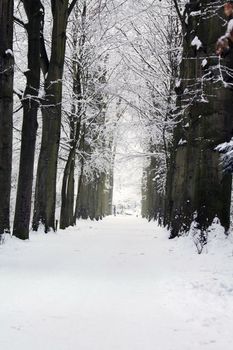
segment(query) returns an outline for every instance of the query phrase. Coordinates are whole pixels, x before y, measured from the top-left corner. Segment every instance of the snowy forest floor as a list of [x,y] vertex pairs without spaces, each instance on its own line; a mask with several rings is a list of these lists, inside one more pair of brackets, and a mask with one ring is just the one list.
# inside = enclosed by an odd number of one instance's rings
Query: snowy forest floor
[[0,339],[1,349],[8,350],[162,350],[233,350],[233,262],[231,241],[222,237],[214,239],[202,255],[197,255],[195,247],[189,238],[181,238],[177,240],[167,240],[168,232],[140,218],[122,217],[110,217],[101,222],[80,221],[77,227],[47,235],[32,233],[30,241],[22,242],[10,237],[0,250],[0,293],[1,297],[0,318]]

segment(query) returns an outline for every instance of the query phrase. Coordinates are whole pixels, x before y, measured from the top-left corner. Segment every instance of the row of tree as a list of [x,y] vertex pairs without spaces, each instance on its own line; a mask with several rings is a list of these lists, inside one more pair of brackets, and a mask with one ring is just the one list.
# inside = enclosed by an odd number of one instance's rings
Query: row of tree
[[[173,7],[176,11],[176,16],[179,20],[179,26],[182,37],[182,46],[179,67],[176,71],[177,61],[172,57],[169,75],[171,82],[172,91],[176,91],[175,105],[168,104],[168,117],[174,121],[174,126],[171,137],[165,139],[169,140],[168,145],[152,141],[148,149],[153,154],[145,169],[143,181],[143,215],[151,219],[159,219],[160,223],[169,226],[172,238],[178,235],[192,231],[197,232],[204,245],[206,238],[206,232],[216,216],[228,232],[230,223],[231,189],[232,184],[231,167],[231,149],[233,99],[232,83],[233,51],[230,46],[224,57],[217,56],[215,52],[217,39],[223,35],[227,21],[223,11],[223,5],[226,1],[187,1],[185,5],[181,2],[173,0]],[[156,152],[161,152],[161,148],[167,154],[165,172],[165,176],[161,173],[161,169]],[[220,151],[227,153],[225,160],[225,172],[222,168],[221,156],[216,149],[218,144],[227,143],[225,148],[220,146]],[[158,192],[160,187],[161,176],[166,179],[165,189]],[[180,42],[179,32],[176,38],[176,43]],[[175,30],[173,27],[173,43],[175,39],[174,35]],[[171,50],[179,46],[175,44]],[[177,81],[174,87],[174,77]],[[174,61],[174,70],[171,66]]]
[[[101,0],[59,1],[24,0],[14,7],[13,0],[3,0],[0,9],[1,29],[0,50],[0,191],[2,198],[0,205],[0,234],[10,231],[11,218],[13,213],[13,234],[22,239],[28,239],[30,226],[36,231],[41,223],[46,231],[55,230],[60,216],[60,227],[64,228],[75,224],[77,218],[89,218],[98,220],[112,212],[114,167],[117,145],[122,142],[119,130],[123,117],[138,136],[138,148],[132,157],[144,157],[144,170],[142,176],[142,215],[150,220],[155,219],[171,228],[171,238],[191,229],[198,230],[202,238],[216,216],[228,231],[230,219],[231,189],[231,175],[223,172],[220,165],[220,155],[216,147],[226,141],[231,152],[232,104],[231,73],[233,61],[231,49],[224,59],[215,54],[215,42],[223,34],[225,21],[222,9],[223,1],[198,0],[192,1],[167,0],[163,1],[139,0],[135,3],[131,0],[110,2]],[[17,178],[17,190],[13,189]],[[58,216],[57,207],[61,210]]]
[[[25,0],[14,8],[14,0],[5,0],[1,2],[0,15],[1,19],[0,60],[0,182],[1,201],[0,210],[0,235],[9,232],[12,212],[10,202],[12,183],[12,173],[15,169],[13,148],[19,135],[20,138],[20,153],[17,189],[12,202],[15,203],[13,226],[13,234],[21,239],[28,239],[32,218],[32,226],[35,231],[42,224],[46,232],[57,227],[57,193],[61,190],[60,208],[60,227],[64,228],[75,224],[77,217],[99,219],[111,212],[112,201],[114,132],[117,122],[117,112],[120,107],[120,99],[112,97],[107,90],[109,76],[113,73],[113,67],[107,69],[109,54],[113,36],[109,13],[114,13],[115,5],[110,9],[105,2],[96,0],[68,1],[53,0],[49,2]],[[13,115],[22,117],[22,121],[13,123]],[[23,70],[25,63],[24,52],[27,51],[27,68]],[[15,52],[16,45],[20,45],[20,52]],[[62,176],[61,186],[58,182],[58,175]]]

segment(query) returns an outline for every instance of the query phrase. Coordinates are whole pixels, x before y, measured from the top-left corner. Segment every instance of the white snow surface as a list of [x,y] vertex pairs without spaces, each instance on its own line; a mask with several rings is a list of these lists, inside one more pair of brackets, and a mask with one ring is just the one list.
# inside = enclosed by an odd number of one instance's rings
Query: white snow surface
[[0,250],[0,288],[1,298],[0,327],[0,339],[1,349],[8,350],[146,350],[233,350],[233,263],[231,239],[218,232],[212,237],[208,246],[200,256],[196,254],[194,245],[189,237],[169,240],[167,231],[140,218],[129,217],[110,217],[101,222],[79,221],[77,227],[49,234],[33,233],[29,241],[23,242],[9,237]]
[[205,67],[208,63],[207,59],[203,59],[201,65],[203,67]]
[[202,43],[198,37],[196,36],[195,36],[191,43],[191,46],[196,46],[197,51],[198,50],[202,47]]
[[5,52],[6,55],[12,55],[10,56],[14,57],[13,51],[11,49],[7,49]]
[[182,137],[179,141],[178,145],[182,145],[187,144],[187,140],[183,140]]
[[228,22],[227,29],[227,34],[231,34],[231,33],[233,29],[233,19],[232,19]]

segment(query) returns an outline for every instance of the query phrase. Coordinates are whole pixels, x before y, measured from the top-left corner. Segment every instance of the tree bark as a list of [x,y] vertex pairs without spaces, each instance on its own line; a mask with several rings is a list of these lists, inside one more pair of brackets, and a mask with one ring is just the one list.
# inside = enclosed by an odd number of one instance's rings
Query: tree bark
[[36,188],[33,224],[33,229],[36,231],[40,222],[45,226],[45,233],[51,229],[55,230],[56,189],[57,167],[58,155],[60,139],[61,121],[62,86],[66,41],[66,31],[68,15],[68,0],[61,1],[55,0],[51,2],[52,6],[53,22],[52,39],[51,56],[47,75],[45,81],[45,94],[42,109],[42,116],[43,122],[41,147],[38,164]]
[[[217,40],[223,33],[221,18],[215,10],[211,1],[205,0],[200,3],[199,1],[191,2],[187,5],[188,22],[184,42],[184,50],[181,68],[181,75],[182,81],[178,101],[182,111],[181,120],[175,129],[168,182],[166,210],[166,218],[165,223],[171,227],[171,238],[188,231],[193,220],[197,221],[198,227],[201,231],[206,230],[216,215],[227,231],[229,227],[231,192],[231,176],[222,174],[219,155],[214,148],[220,143],[227,141],[231,138],[232,129],[233,94],[232,89],[226,88],[218,80],[222,73],[217,70],[218,64],[218,59],[215,55],[215,44]],[[232,52],[224,62],[229,68],[233,69],[233,57]],[[201,45],[198,49],[193,43],[195,36],[200,40]]]
[[11,181],[12,159],[12,148],[13,100],[13,77],[14,71],[13,67],[14,63],[13,52],[13,0],[2,0],[0,3],[0,27],[1,31],[0,40],[0,192],[1,196],[0,207],[0,236],[5,232],[9,232],[10,228],[10,203]]
[[[71,225],[74,225],[74,181],[75,164],[76,156],[76,152],[78,144],[80,137],[82,114],[82,107],[80,101],[82,97],[82,92],[80,72],[80,66],[74,67],[75,75],[73,86],[74,99],[73,103],[72,114],[70,118],[70,126],[71,130],[70,135],[71,140],[70,144],[70,148],[68,158],[65,167],[63,177],[61,202],[60,228],[63,229]],[[77,111],[76,108],[76,101],[77,103]]]
[[75,152],[70,152],[64,171],[63,177],[62,190],[62,200],[61,207],[60,224],[60,228],[63,229],[70,226],[74,224],[73,218],[74,216],[74,182],[75,160]]
[[28,70],[26,74],[27,81],[25,90],[22,101],[23,109],[23,120],[21,145],[20,166],[18,180],[18,184],[15,213],[13,233],[15,236],[21,239],[29,239],[29,232],[31,209],[31,204],[33,177],[34,163],[35,149],[37,129],[38,125],[37,120],[37,116],[39,105],[38,96],[40,84],[40,36],[43,29],[40,24],[43,23],[44,9],[40,0],[30,1],[32,0],[24,0],[24,6],[28,18],[28,22],[25,26],[28,34]]

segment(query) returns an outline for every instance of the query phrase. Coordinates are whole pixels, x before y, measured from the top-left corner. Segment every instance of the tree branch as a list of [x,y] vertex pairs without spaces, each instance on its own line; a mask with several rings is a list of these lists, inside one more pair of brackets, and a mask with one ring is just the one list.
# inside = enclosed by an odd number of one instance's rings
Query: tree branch
[[45,45],[43,33],[41,31],[40,40],[40,47],[41,63],[41,68],[44,76],[48,73],[49,67],[49,61]]
[[69,17],[73,9],[77,2],[77,0],[72,0],[72,1],[68,9],[68,17]]
[[14,21],[15,22],[21,26],[25,28],[26,28],[25,24],[22,20],[17,17],[13,16],[15,17],[13,17]]
[[23,92],[21,91],[13,90],[13,93],[18,96],[19,100],[21,101],[23,97]]
[[40,51],[41,65],[41,69],[43,73],[44,77],[45,77],[48,72],[49,68],[49,59],[47,54],[46,45],[45,47],[44,30],[44,6],[41,4],[43,11],[43,15],[41,23],[40,34]]
[[183,27],[185,23],[184,24],[184,19],[180,11],[179,6],[177,0],[173,0],[177,14],[179,18],[182,25],[182,27]]

